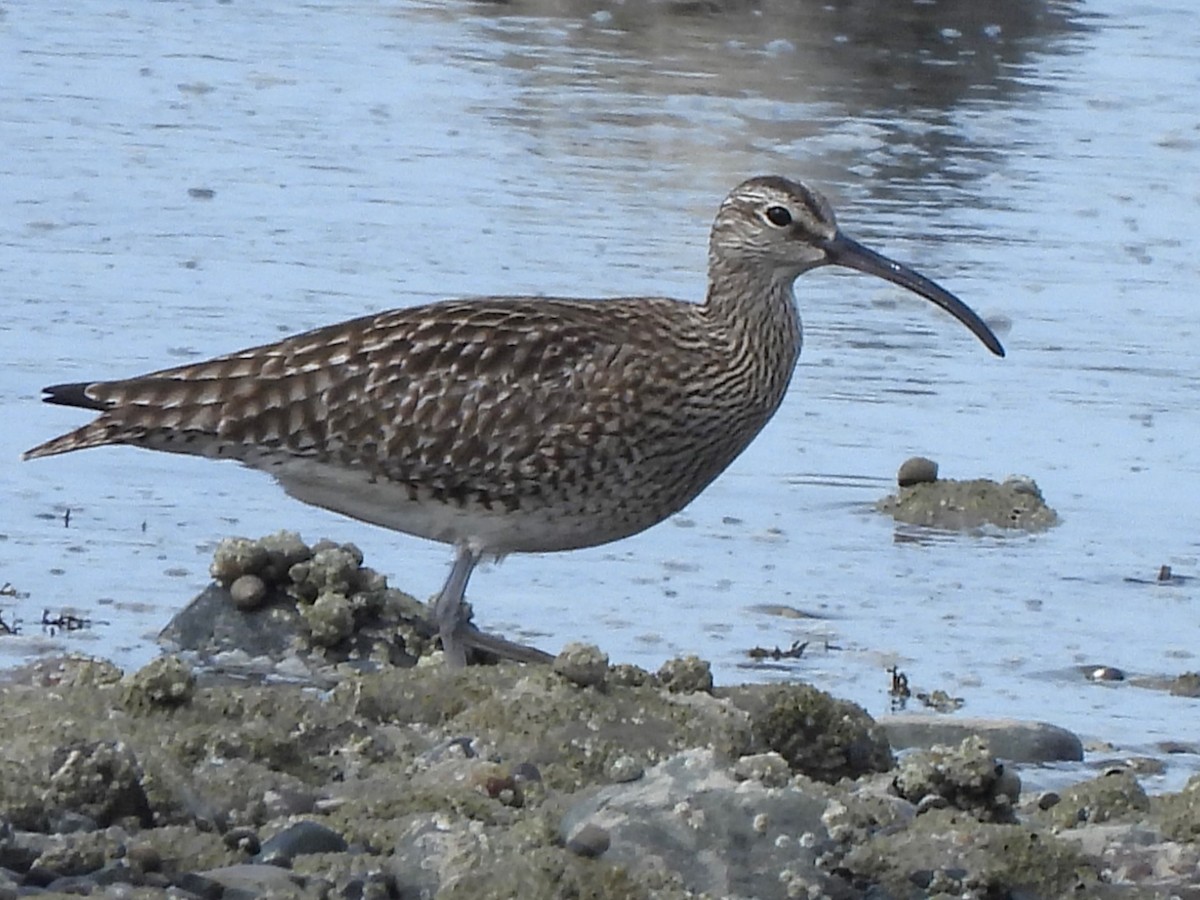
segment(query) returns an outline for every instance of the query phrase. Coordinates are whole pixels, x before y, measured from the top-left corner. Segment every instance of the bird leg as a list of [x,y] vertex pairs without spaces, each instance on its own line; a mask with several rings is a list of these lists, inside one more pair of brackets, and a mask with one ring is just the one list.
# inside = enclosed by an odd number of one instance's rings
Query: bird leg
[[552,656],[540,650],[481,631],[467,620],[463,602],[468,581],[482,554],[465,545],[457,547],[455,560],[445,584],[430,606],[434,624],[438,629],[447,665],[454,669],[466,667],[466,654],[469,647],[519,662],[546,663],[552,660]]
[[432,619],[438,628],[447,665],[453,668],[462,668],[466,666],[466,647],[459,638],[466,625],[463,604],[465,590],[471,574],[479,561],[481,554],[464,544],[457,548],[455,560],[447,579],[432,605]]

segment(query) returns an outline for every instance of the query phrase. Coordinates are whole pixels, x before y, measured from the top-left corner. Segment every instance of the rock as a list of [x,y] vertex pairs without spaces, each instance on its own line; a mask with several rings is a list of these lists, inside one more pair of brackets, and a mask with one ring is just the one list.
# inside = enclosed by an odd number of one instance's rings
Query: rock
[[790,782],[792,775],[791,770],[786,760],[779,753],[771,752],[747,755],[738,759],[733,767],[734,776],[742,780],[755,780],[769,787],[783,787]]
[[1006,719],[949,718],[913,713],[881,716],[877,724],[884,729],[892,746],[899,749],[961,743],[966,737],[979,736],[993,755],[1009,762],[1026,763],[1044,763],[1058,761],[1082,761],[1083,749],[1080,739],[1070,731],[1050,724]]
[[253,862],[287,866],[298,856],[319,853],[334,853],[346,850],[348,845],[342,835],[325,825],[311,820],[306,820],[292,824],[263,842],[260,850]]
[[1100,885],[1099,874],[1075,845],[1023,825],[977,822],[954,809],[941,809],[917,817],[909,828],[881,830],[853,847],[838,861],[848,878],[873,886],[867,897],[912,898],[957,897],[1056,898],[1110,896],[1096,892]]
[[257,575],[251,574],[243,574],[235,579],[229,587],[230,596],[234,604],[243,611],[252,611],[261,607],[267,599],[267,586],[265,581]]
[[896,794],[917,805],[920,813],[943,805],[930,800],[930,796],[944,799],[950,807],[968,813],[983,822],[1015,822],[1013,809],[1020,793],[1020,780],[995,760],[984,741],[977,737],[969,737],[956,747],[938,747],[912,753],[901,760],[892,783]]
[[606,830],[592,823],[585,823],[566,838],[565,845],[568,850],[582,857],[592,859],[602,856],[611,847],[611,837]]
[[156,708],[168,708],[183,705],[191,700],[195,689],[195,677],[189,666],[176,656],[168,655],[153,660],[141,669],[124,679],[122,700],[125,707],[134,712],[147,712]]
[[210,568],[210,575],[223,585],[227,587],[239,577],[248,574],[257,575],[264,570],[269,560],[268,553],[259,543],[246,538],[235,537],[223,539],[217,546]]
[[42,794],[45,813],[52,816],[57,812],[70,811],[90,816],[102,828],[122,818],[131,817],[147,826],[152,817],[149,803],[142,786],[142,770],[135,756],[126,743],[110,740],[74,741],[59,747],[50,760],[50,775]]
[[817,870],[815,850],[798,840],[801,835],[824,832],[820,817],[826,801],[797,788],[769,789],[757,782],[738,782],[709,750],[689,750],[648,769],[643,779],[633,784],[608,786],[567,811],[560,826],[563,836],[573,835],[590,825],[610,835],[611,845],[602,859],[630,868],[634,873],[655,867],[678,873],[686,890],[715,897],[750,897],[778,900],[822,889],[827,877]]
[[1100,682],[1117,682],[1124,681],[1126,677],[1125,673],[1120,669],[1116,667],[1104,665],[1081,666],[1080,669],[1088,680]]
[[322,593],[310,604],[299,606],[300,613],[309,631],[309,639],[315,647],[326,648],[335,646],[349,638],[354,630],[354,615],[349,601],[344,594],[328,591]]
[[1200,673],[1196,672],[1190,672],[1179,675],[1170,685],[1169,693],[1176,696],[1193,697],[1200,697]]
[[611,783],[627,783],[640,779],[644,773],[644,766],[630,755],[620,755],[613,759],[606,768],[606,776]]
[[891,768],[893,761],[889,744],[883,731],[858,705],[841,700],[808,685],[769,685],[753,691],[738,688],[722,689],[717,696],[727,698],[750,714],[754,752],[775,751],[786,761],[792,772],[799,772],[818,780],[832,782],[844,777],[856,777],[868,773],[886,771]]
[[1132,773],[1122,770],[1114,770],[1106,775],[1061,790],[1059,802],[1038,814],[1038,819],[1060,828],[1073,828],[1085,824],[1103,824],[1113,822],[1130,822],[1139,820],[1151,807],[1149,798]]
[[434,649],[434,630],[425,618],[425,606],[402,592],[389,589],[383,576],[361,565],[362,553],[355,545],[321,541],[311,549],[293,532],[282,532],[253,541],[241,537],[220,543],[211,568],[218,579],[175,616],[159,637],[160,642],[174,650],[193,650],[206,659],[219,655],[241,654],[260,665],[274,665],[282,677],[293,678],[321,668],[349,662],[366,667],[383,664],[407,666]]
[[942,480],[901,487],[897,493],[877,501],[875,508],[904,523],[951,530],[973,530],[988,524],[998,528],[1032,531],[1044,530],[1058,523],[1057,513],[1046,504],[1037,486],[1031,479],[1011,478],[1000,484],[988,479],[977,479],[968,481]]
[[1160,825],[1165,836],[1171,840],[1181,842],[1200,842],[1200,775],[1193,775],[1182,790],[1176,794],[1154,798],[1153,804],[1154,818]]
[[938,477],[938,464],[934,461],[925,457],[917,456],[908,459],[900,465],[897,475],[897,481],[899,488],[907,487],[917,484],[936,482]]
[[552,664],[552,669],[567,680],[581,687],[599,687],[604,684],[608,671],[608,657],[596,645],[573,642],[565,645]]
[[1043,791],[1037,796],[1036,803],[1039,810],[1047,810],[1058,804],[1061,800],[1061,796],[1057,792],[1051,791]]
[[694,693],[698,692],[711,693],[714,684],[709,662],[693,655],[666,660],[658,671],[657,678],[671,693]]
[[268,896],[276,894],[285,897],[297,896],[297,887],[303,883],[303,879],[283,868],[273,865],[251,863],[227,866],[208,870],[198,873],[204,878],[221,886],[225,892],[225,896],[250,897]]

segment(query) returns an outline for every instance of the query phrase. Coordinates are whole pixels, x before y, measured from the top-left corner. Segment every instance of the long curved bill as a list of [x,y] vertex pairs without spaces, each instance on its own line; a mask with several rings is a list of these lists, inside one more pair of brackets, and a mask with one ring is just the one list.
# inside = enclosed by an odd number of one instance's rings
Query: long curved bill
[[838,231],[835,237],[824,244],[829,263],[850,268],[879,277],[899,285],[924,297],[951,314],[972,331],[992,353],[1001,357],[1005,356],[1004,348],[990,328],[974,311],[952,294],[925,276],[868,248]]

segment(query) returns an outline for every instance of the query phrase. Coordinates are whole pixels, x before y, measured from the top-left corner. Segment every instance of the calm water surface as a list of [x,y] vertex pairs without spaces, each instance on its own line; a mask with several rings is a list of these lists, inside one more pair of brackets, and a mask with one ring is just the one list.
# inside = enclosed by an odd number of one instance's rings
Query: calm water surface
[[[88,417],[36,401],[44,383],[137,374],[382,308],[480,292],[703,296],[706,233],[718,201],[742,177],[771,171],[811,180],[832,195],[847,232],[942,281],[1001,329],[1010,357],[996,361],[951,319],[898,289],[853,273],[813,272],[798,283],[807,343],[794,386],[776,420],[731,470],[680,516],[634,539],[584,552],[512,559],[477,576],[471,594],[482,622],[556,649],[570,639],[596,640],[615,658],[653,667],[683,651],[713,659],[721,682],[798,676],[886,712],[887,665],[900,665],[915,686],[965,696],[965,713],[1047,719],[1138,752],[1165,738],[1200,742],[1199,702],[1132,687],[1088,685],[1073,667],[1100,662],[1150,676],[1199,669],[1200,607],[1195,582],[1152,584],[1162,563],[1187,576],[1200,570],[1200,363],[1196,351],[1200,174],[1200,52],[1190,3],[737,3],[737,12],[696,11],[698,4],[519,1],[514,3],[276,4],[8,4],[0,21],[0,201],[7,212],[0,224],[0,558],[0,616],[24,620],[21,637],[0,639],[0,665],[52,648],[99,653],[131,667],[153,656],[152,636],[207,580],[208,554],[222,536],[290,529],[357,542],[394,583],[424,597],[441,585],[449,549],[353,523],[290,501],[266,477],[233,466],[113,448],[22,465],[20,451]],[[1045,535],[936,536],[898,527],[869,510],[912,453],[936,457],[945,477],[1033,475],[1064,523]],[[71,609],[109,624],[63,638],[37,627],[42,608]],[[790,670],[749,667],[746,648],[814,642]],[[788,620],[757,611],[764,603],[793,606],[824,618]]]

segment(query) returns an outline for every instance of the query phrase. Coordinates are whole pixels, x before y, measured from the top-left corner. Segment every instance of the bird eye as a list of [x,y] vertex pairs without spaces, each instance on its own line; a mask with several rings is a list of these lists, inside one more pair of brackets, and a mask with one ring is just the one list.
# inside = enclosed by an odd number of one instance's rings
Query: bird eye
[[770,223],[778,227],[786,227],[792,223],[792,217],[788,210],[780,206],[771,206],[766,211],[766,216]]

